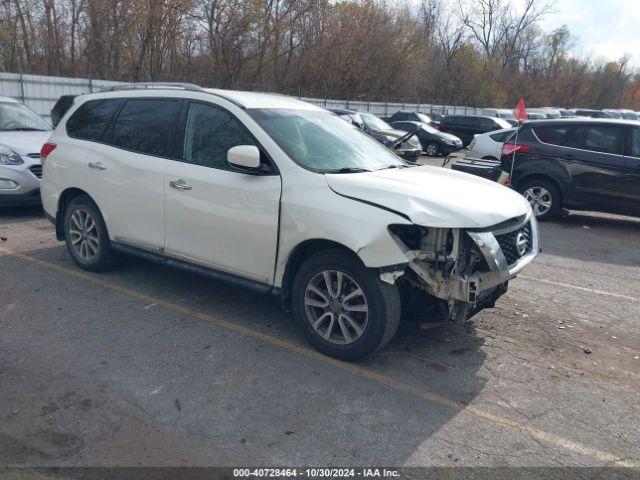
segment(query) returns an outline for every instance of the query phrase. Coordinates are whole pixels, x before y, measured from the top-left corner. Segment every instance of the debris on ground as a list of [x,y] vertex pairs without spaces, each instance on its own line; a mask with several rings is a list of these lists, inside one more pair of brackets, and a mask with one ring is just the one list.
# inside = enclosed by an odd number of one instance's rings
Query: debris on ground
[[585,354],[591,354],[592,352],[590,348],[584,347],[583,350]]

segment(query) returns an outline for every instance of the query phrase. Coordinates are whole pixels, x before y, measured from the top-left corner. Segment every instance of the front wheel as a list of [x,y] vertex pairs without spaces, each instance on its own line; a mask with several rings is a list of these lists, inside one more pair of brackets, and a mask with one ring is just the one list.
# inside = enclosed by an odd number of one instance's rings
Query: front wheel
[[358,360],[384,347],[391,339],[397,330],[400,319],[400,298],[397,287],[381,281],[376,271],[366,268],[354,255],[338,250],[329,250],[312,255],[301,265],[294,279],[292,291],[292,304],[294,315],[302,326],[306,338],[317,350],[329,356],[349,361]]
[[425,152],[428,156],[433,157],[438,156],[440,152],[440,149],[438,144],[434,142],[429,142],[425,148]]
[[561,196],[557,187],[550,182],[543,179],[527,181],[518,189],[520,192],[530,203],[534,214],[538,220],[543,221],[548,219],[555,215],[561,207]]

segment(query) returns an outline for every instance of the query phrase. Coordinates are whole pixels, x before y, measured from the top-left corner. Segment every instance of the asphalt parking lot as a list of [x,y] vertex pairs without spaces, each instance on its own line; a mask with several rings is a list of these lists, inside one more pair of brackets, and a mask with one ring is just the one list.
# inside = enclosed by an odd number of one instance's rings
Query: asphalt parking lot
[[412,323],[403,323],[395,340],[382,352],[359,363],[347,364],[314,353],[277,300],[187,273],[129,258],[111,272],[91,275],[76,268],[39,209],[0,209],[0,465],[21,466],[339,465],[520,466],[640,466],[640,219],[577,212],[541,226],[544,252],[510,287],[494,309],[484,311],[467,323],[418,332]]

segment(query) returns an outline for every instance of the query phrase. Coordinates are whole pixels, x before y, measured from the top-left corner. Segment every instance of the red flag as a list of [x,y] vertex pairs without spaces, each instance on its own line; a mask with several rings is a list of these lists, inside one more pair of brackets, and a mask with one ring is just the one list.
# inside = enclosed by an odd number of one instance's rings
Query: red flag
[[526,111],[526,107],[525,102],[523,97],[521,97],[517,103],[513,111],[513,115],[515,116],[517,120],[522,121],[527,120],[528,116]]

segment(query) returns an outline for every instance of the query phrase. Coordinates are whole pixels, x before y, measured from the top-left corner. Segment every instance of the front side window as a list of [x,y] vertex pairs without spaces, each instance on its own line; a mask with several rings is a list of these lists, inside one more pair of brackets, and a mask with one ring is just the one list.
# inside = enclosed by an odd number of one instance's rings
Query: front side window
[[127,100],[114,122],[106,138],[107,142],[118,147],[140,153],[159,156],[170,156],[171,140],[174,136],[181,107],[181,100],[150,99]]
[[362,170],[375,170],[397,166],[397,167],[407,166],[400,158],[367,134],[348,124],[329,112],[306,110],[274,109],[250,109],[246,111],[293,161],[307,169],[326,173]]
[[620,150],[622,133],[622,128],[618,126],[602,125],[585,125],[575,127],[572,132],[570,146],[576,148],[597,152],[613,154],[621,154]]
[[[253,138],[242,124],[228,112],[212,106],[198,103],[191,103],[186,123],[184,145],[183,159],[187,162],[208,167],[231,170],[230,166],[227,162],[227,153],[230,148],[240,145],[255,145],[256,143]],[[338,121],[347,124],[338,117]]]
[[541,142],[553,145],[562,146],[567,146],[567,142],[569,127],[567,126],[536,126],[533,127],[533,131]]
[[14,103],[4,102],[0,104],[0,131],[46,131],[51,130],[49,124],[42,119],[39,115],[25,105],[20,103]]
[[89,101],[81,105],[71,116],[66,123],[66,129],[69,136],[75,138],[97,141],[101,140],[103,134],[111,119],[121,104],[121,100],[117,99],[106,99]]

